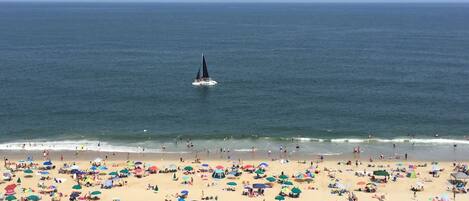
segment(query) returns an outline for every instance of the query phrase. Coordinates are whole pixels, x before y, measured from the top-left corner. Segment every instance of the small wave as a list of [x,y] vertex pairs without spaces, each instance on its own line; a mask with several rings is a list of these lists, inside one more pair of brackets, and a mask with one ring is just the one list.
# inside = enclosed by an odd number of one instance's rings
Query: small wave
[[24,150],[39,151],[46,150],[69,151],[91,151],[114,152],[137,153],[143,153],[141,152],[150,153],[190,153],[188,152],[175,152],[163,151],[162,149],[146,148],[137,145],[133,146],[115,145],[105,142],[93,141],[82,140],[78,141],[51,141],[43,142],[39,141],[31,142],[16,142],[6,143],[0,144],[0,150]]
[[[253,149],[234,149],[234,151],[239,152],[252,152],[253,150]],[[254,149],[255,150],[253,151],[257,151],[257,149]]]

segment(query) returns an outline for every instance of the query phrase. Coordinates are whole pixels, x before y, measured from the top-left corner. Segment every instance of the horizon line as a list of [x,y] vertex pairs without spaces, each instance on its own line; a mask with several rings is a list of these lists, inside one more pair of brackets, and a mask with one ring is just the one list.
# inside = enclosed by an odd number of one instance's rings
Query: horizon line
[[394,4],[398,3],[405,4],[464,4],[469,3],[469,0],[403,0],[385,0],[381,1],[371,0],[359,0],[355,1],[353,0],[349,1],[345,0],[314,0],[310,1],[306,0],[296,0],[291,1],[277,0],[257,0],[253,1],[245,0],[230,0],[226,1],[222,0],[197,0],[195,1],[187,0],[125,0],[0,0],[0,3],[166,3],[170,4],[173,3],[177,4],[182,3],[197,3],[212,4],[237,3],[243,4],[260,3],[258,4],[267,3],[290,4],[366,4]]

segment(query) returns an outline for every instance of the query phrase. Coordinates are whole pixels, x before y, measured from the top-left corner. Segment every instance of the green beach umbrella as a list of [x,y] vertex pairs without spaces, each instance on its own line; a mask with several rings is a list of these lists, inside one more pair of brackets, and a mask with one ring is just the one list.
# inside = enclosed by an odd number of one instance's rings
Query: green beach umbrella
[[389,176],[389,173],[385,170],[376,170],[378,171],[374,171],[373,174],[376,176]]
[[274,182],[277,180],[273,177],[268,177],[265,179],[269,182]]
[[34,172],[30,169],[27,169],[23,171],[25,174],[31,174]]
[[281,184],[285,185],[289,185],[289,186],[294,184],[290,181],[286,181]]
[[288,179],[288,176],[286,175],[280,175],[279,178],[283,180]]
[[31,195],[27,197],[28,201],[36,201],[40,200],[39,196],[35,195]]
[[188,171],[192,171],[193,169],[193,167],[191,166],[188,166],[184,167],[184,170]]
[[237,183],[235,182],[228,182],[227,185],[230,186],[237,186]]
[[275,197],[275,200],[285,200],[285,197],[280,195],[279,195]]
[[264,174],[265,172],[263,170],[259,169],[254,172],[257,174]]
[[129,170],[127,169],[123,169],[119,171],[120,173],[127,174],[129,173]]
[[92,194],[90,195],[97,196],[103,194],[99,191],[94,191],[90,193]]
[[82,188],[82,186],[77,184],[77,185],[72,186],[72,189],[77,190],[81,190]]
[[10,195],[6,197],[5,200],[10,201],[17,200],[17,199],[14,195]]
[[109,175],[113,176],[117,176],[119,174],[116,172],[110,172]]
[[302,192],[299,188],[295,187],[293,188],[292,188],[291,192],[296,194],[300,194]]

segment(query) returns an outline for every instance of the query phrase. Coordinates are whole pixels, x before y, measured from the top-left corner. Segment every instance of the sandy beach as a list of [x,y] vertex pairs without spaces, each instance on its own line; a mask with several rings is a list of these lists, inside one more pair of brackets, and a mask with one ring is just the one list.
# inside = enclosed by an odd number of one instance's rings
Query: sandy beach
[[[464,171],[464,161],[445,161],[439,162],[408,160],[393,160],[376,158],[359,160],[353,157],[348,160],[344,158],[326,158],[322,161],[317,157],[302,160],[268,159],[241,159],[229,160],[225,158],[221,159],[215,155],[196,161],[192,155],[152,155],[117,153],[83,152],[76,153],[54,151],[44,157],[41,152],[2,152],[6,166],[1,168],[3,173],[11,169],[12,176],[11,181],[3,181],[0,188],[4,189],[11,184],[15,184],[14,195],[18,200],[35,194],[45,200],[69,200],[73,191],[81,192],[77,200],[89,199],[138,201],[151,200],[205,200],[205,197],[220,200],[273,200],[277,199],[294,200],[354,200],[454,200],[453,186],[449,182],[451,173],[456,172],[455,166],[460,167],[459,171]],[[469,200],[469,195],[464,193],[456,193],[456,200]],[[251,191],[253,185],[262,184],[263,193],[258,193],[259,189],[255,188]],[[113,181],[111,188],[104,188],[105,180]],[[372,175],[383,169],[389,176]],[[214,178],[213,172],[223,173],[223,178]],[[293,191],[297,192],[301,192],[298,198],[291,198]],[[365,192],[367,188],[376,189],[376,192]],[[240,176],[230,175],[232,171],[239,172]],[[175,169],[174,172],[163,173],[169,169]],[[429,173],[438,169],[435,176]],[[420,188],[415,193],[410,188]],[[126,168],[130,174],[122,174]],[[96,196],[87,196],[94,191]],[[74,189],[76,185],[80,185],[81,189]],[[279,192],[284,192],[283,196],[279,197]],[[244,191],[249,195],[243,195]],[[386,177],[386,182],[382,181]]]

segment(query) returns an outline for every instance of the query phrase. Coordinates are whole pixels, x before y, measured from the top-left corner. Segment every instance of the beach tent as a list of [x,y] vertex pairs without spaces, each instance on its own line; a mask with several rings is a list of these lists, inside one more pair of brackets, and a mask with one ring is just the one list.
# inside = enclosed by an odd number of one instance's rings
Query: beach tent
[[7,170],[3,172],[3,180],[6,181],[11,181],[12,177],[12,175],[11,171]]
[[453,180],[465,180],[469,179],[469,175],[466,174],[462,172],[458,172],[454,173],[451,173],[451,177],[455,179]]
[[111,180],[106,180],[104,183],[104,188],[108,189],[112,188],[113,184],[113,181]]
[[216,179],[221,179],[225,178],[225,174],[223,170],[218,169],[216,170],[212,173],[212,177]]
[[408,173],[408,177],[411,178],[415,179],[416,178],[417,178],[416,172],[415,171],[411,171],[413,172]]

